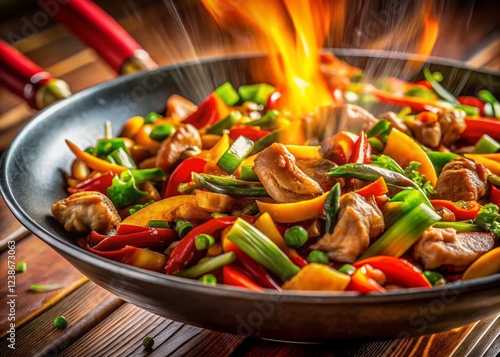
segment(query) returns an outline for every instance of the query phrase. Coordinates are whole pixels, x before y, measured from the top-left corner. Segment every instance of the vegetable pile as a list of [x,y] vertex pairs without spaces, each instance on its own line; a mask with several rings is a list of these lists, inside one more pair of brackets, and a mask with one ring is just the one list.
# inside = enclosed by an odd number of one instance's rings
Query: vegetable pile
[[[205,285],[225,284],[258,292],[265,290],[353,291],[365,294],[405,288],[429,288],[500,273],[500,251],[497,247],[500,234],[500,103],[487,89],[478,90],[476,97],[455,97],[442,86],[440,75],[425,68],[423,81],[412,83],[389,78],[376,86],[362,82],[360,69],[347,79],[349,85],[340,89],[344,103],[336,106],[351,120],[352,115],[361,116],[365,126],[361,132],[341,131],[329,137],[307,137],[308,124],[315,115],[298,116],[280,108],[280,91],[268,84],[245,85],[236,89],[229,83],[222,84],[198,106],[175,94],[167,99],[166,114],[154,113],[130,118],[117,136],[112,136],[110,128],[88,148],[82,149],[67,139],[67,146],[76,155],[67,179],[69,196],[53,205],[52,213],[67,230],[81,234],[77,244],[90,252],[119,262],[169,275],[198,280]],[[376,117],[358,106],[368,101],[399,107],[398,112],[387,112]],[[338,102],[339,88],[331,88]]]

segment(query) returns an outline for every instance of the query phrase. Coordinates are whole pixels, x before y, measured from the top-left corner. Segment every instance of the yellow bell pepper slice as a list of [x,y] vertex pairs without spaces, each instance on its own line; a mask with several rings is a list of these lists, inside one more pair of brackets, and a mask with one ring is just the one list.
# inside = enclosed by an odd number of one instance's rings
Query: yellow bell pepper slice
[[350,283],[351,277],[347,274],[342,273],[324,264],[310,263],[304,267],[293,277],[283,285],[283,290],[310,291],[344,291]]
[[270,215],[274,222],[283,223],[292,223],[299,222],[320,217],[324,214],[324,203],[328,193],[328,192],[320,196],[312,199],[298,202],[288,203],[271,203],[256,201],[260,212],[263,214],[267,212]]
[[225,131],[217,142],[210,150],[204,150],[197,156],[204,159],[211,163],[216,163],[225,152],[229,149],[230,145],[230,141],[228,133]]
[[122,130],[119,136],[124,137],[133,138],[136,133],[137,133],[144,123],[144,118],[140,116],[137,116],[130,118],[124,125]]
[[482,256],[469,266],[462,276],[463,281],[475,279],[495,274],[500,273],[500,247],[497,247]]
[[254,222],[255,227],[269,238],[289,257],[293,259],[295,257],[299,255],[296,250],[287,246],[283,237],[278,230],[274,222],[269,213],[266,212],[259,216],[259,218]]
[[199,206],[194,195],[181,195],[179,196],[173,196],[153,203],[145,207],[124,219],[121,224],[142,226],[147,227],[150,220],[164,220],[169,222],[179,218],[190,220],[207,220],[213,217],[210,213],[199,207]]
[[293,145],[285,145],[285,146],[292,155],[297,159],[320,159],[321,155],[319,154],[320,146],[315,146]]
[[[493,174],[498,175],[500,175],[500,162],[498,162],[494,160],[489,158],[485,155],[481,154],[463,154],[466,158],[474,160],[475,162],[483,165],[490,170]],[[495,154],[490,154],[493,155]]]
[[101,172],[111,172],[115,174],[119,174],[129,168],[124,167],[124,166],[113,164],[109,162],[92,155],[82,150],[69,140],[65,140],[67,145],[76,157],[80,160],[85,163],[94,170]]
[[394,128],[393,128],[389,135],[383,154],[389,156],[395,160],[401,167],[405,168],[409,165],[411,161],[415,161],[421,163],[419,170],[420,174],[425,175],[426,179],[430,182],[433,187],[436,185],[437,179],[436,173],[431,161],[419,144],[406,134]]

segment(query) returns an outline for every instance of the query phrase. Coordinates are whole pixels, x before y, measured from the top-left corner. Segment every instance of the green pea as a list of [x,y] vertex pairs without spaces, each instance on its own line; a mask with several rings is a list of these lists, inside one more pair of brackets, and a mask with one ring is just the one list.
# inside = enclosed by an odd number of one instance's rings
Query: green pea
[[329,264],[329,259],[326,253],[323,252],[318,250],[312,250],[309,254],[307,258],[307,261],[310,263]]
[[211,285],[215,286],[217,283],[217,278],[212,274],[205,274],[198,280],[202,283],[207,285]]
[[195,245],[197,250],[205,250],[212,246],[215,242],[215,240],[211,235],[205,234],[199,234],[195,239]]
[[67,319],[63,316],[58,316],[54,321],[53,323],[56,328],[59,329],[65,329],[68,325],[69,323]]
[[152,337],[146,336],[143,341],[143,345],[145,349],[151,349],[153,347],[154,343],[154,339]]
[[307,230],[305,229],[301,226],[293,226],[285,231],[284,237],[286,244],[290,247],[295,248],[299,248],[305,244],[309,238]]

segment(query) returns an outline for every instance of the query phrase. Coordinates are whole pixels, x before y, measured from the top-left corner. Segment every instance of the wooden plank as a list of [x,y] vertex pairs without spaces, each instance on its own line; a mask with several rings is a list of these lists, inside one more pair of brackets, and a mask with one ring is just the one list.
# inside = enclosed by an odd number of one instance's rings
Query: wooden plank
[[[37,237],[32,235],[15,245],[15,262],[27,262],[27,272],[16,274],[15,291],[7,291],[8,285],[7,274],[0,276],[0,292],[2,299],[2,306],[6,304],[3,300],[12,294],[16,301],[15,308],[16,312],[15,321],[17,329],[45,310],[58,302],[84,283],[87,279],[61,256]],[[60,283],[66,286],[58,290],[43,292],[34,292],[29,290],[30,284],[52,284]],[[7,314],[0,314],[0,339],[6,335],[9,323]],[[0,266],[3,268],[8,266],[7,262],[9,251],[4,251],[0,256]]]
[[143,351],[142,342],[144,337],[149,336],[155,338],[155,345],[161,344],[162,336],[174,334],[183,325],[145,311],[131,304],[126,303],[114,312],[107,318],[63,352],[60,356],[69,356],[73,357],[82,356],[107,356],[124,355],[127,351],[134,350]]
[[[0,195],[0,223],[1,241],[0,246],[3,245],[4,239],[12,235],[22,227],[22,226],[13,215],[10,211],[5,202],[3,198]],[[13,236],[9,238],[15,238]]]
[[[186,355],[197,356],[215,353],[219,356],[228,356],[236,349],[237,345],[243,341],[243,337],[205,330],[160,317],[127,303],[122,306],[88,333],[64,351],[60,356],[83,357],[92,355],[119,356],[138,356],[142,355],[159,356],[182,356]],[[149,351],[144,349],[142,342],[147,335],[154,339],[153,349]],[[106,339],[101,338],[106,334]]]
[[[10,351],[9,356],[27,356],[56,355],[70,345],[117,309],[124,302],[115,296],[91,282],[87,282],[56,305],[46,311],[16,333],[16,349]],[[58,330],[53,325],[53,320],[59,316],[65,316],[70,323],[65,330]],[[94,342],[100,342],[104,345],[108,340],[104,335]],[[3,340],[0,346],[6,352],[8,340]]]
[[452,354],[454,357],[469,356],[481,356],[486,354],[490,349],[494,347],[493,343],[500,335],[500,315],[496,315],[489,318],[477,322],[470,331],[460,342]]

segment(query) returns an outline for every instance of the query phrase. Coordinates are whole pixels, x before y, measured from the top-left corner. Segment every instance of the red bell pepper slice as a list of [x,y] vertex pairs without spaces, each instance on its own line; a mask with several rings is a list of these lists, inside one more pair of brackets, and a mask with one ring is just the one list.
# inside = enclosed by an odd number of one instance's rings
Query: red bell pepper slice
[[[177,245],[170,256],[165,266],[165,273],[171,275],[183,269],[193,261],[197,260],[203,255],[203,251],[197,251],[195,244],[195,240],[197,236],[203,233],[211,235],[218,239],[215,234],[216,233],[224,228],[233,224],[238,217],[232,216],[227,216],[213,219],[204,223],[190,231]],[[255,220],[255,217],[248,216],[244,219],[251,220]]]
[[349,163],[371,164],[371,158],[372,150],[371,146],[368,141],[366,134],[363,130],[354,144],[352,153],[349,159]]
[[491,187],[490,196],[490,202],[496,204],[496,205],[500,205],[500,188],[499,190],[496,186],[492,185]]
[[368,198],[372,196],[380,196],[385,194],[389,191],[388,190],[387,186],[383,177],[379,177],[378,179],[371,183],[355,191],[358,194],[366,198]]
[[130,246],[126,246],[122,249],[111,251],[100,251],[92,248],[87,244],[83,244],[82,248],[102,257],[126,264],[141,268],[158,272],[162,272],[165,264],[166,259],[165,255],[147,249]]
[[112,180],[115,174],[108,172],[100,176],[86,180],[73,187],[68,187],[68,192],[71,194],[78,192],[91,191],[96,191],[101,193],[107,196],[107,190],[112,184]]
[[419,269],[407,261],[406,260],[391,256],[375,256],[353,263],[353,264],[357,269],[367,264],[376,269],[380,270],[385,274],[387,281],[408,288],[431,288],[431,284],[425,277]]
[[482,117],[482,118],[465,118],[466,128],[464,132],[463,132],[461,136],[471,142],[474,143],[482,137],[486,133],[491,137],[496,140],[500,140],[500,120],[495,119],[491,118]]
[[270,110],[275,109],[279,110],[280,108],[281,110],[281,101],[282,93],[278,90],[276,90],[269,96],[266,104],[266,108]]
[[235,140],[240,136],[242,135],[249,139],[253,141],[256,141],[269,134],[270,134],[270,131],[264,130],[249,126],[245,127],[243,127],[230,129],[229,134],[229,138],[233,140]]
[[94,246],[93,249],[101,251],[108,251],[117,250],[127,246],[131,246],[139,248],[147,248],[151,247],[165,249],[173,242],[179,238],[177,232],[174,230],[166,228],[157,228],[147,227],[147,230],[132,233],[122,234],[107,237]]
[[175,168],[170,177],[168,181],[164,196],[164,198],[180,195],[178,191],[178,185],[181,183],[191,182],[191,172],[200,173],[204,172],[205,165],[207,164],[207,161],[203,159],[195,157],[187,159],[183,161]]
[[423,81],[418,81],[413,84],[424,87],[428,89],[433,89],[431,84],[426,80],[421,80]]
[[116,232],[117,235],[123,235],[132,233],[143,232],[149,229],[149,227],[139,226],[136,225],[120,224],[117,229]]
[[247,276],[243,270],[233,265],[227,265],[222,267],[223,280],[224,284],[229,285],[245,288],[251,290],[258,292],[262,292],[264,290],[254,282]]
[[365,294],[365,293],[378,292],[380,293],[385,291],[385,289],[373,279],[369,276],[367,270],[365,266],[360,266],[362,267],[357,268],[353,275],[352,274],[351,279],[346,289],[346,290],[350,291],[354,291]]
[[474,219],[476,218],[479,212],[482,207],[478,202],[474,201],[463,202],[462,205],[457,206],[457,203],[447,200],[430,200],[433,207],[437,210],[442,208],[446,208],[453,212],[455,216],[458,221]]
[[484,105],[486,104],[479,99],[475,97],[471,96],[463,96],[457,98],[460,104],[470,106],[476,107],[480,110],[479,114],[484,116],[485,115],[484,110]]
[[216,93],[211,93],[205,101],[200,104],[195,112],[189,115],[183,122],[183,123],[192,125],[198,129],[208,126],[212,125],[226,116],[228,110],[226,105],[225,109],[224,107],[225,105],[220,98]]
[[352,134],[348,133],[344,131],[341,131],[328,140],[333,140],[333,146],[331,152],[328,156],[334,162],[338,165],[342,165],[346,164],[352,155],[354,148],[354,142]]
[[245,253],[234,243],[228,240],[224,243],[227,251],[231,251],[235,253],[236,256],[252,279],[260,285],[260,286],[271,289],[275,289],[281,291],[281,287],[279,285],[269,274],[266,269],[259,264],[251,258]]

